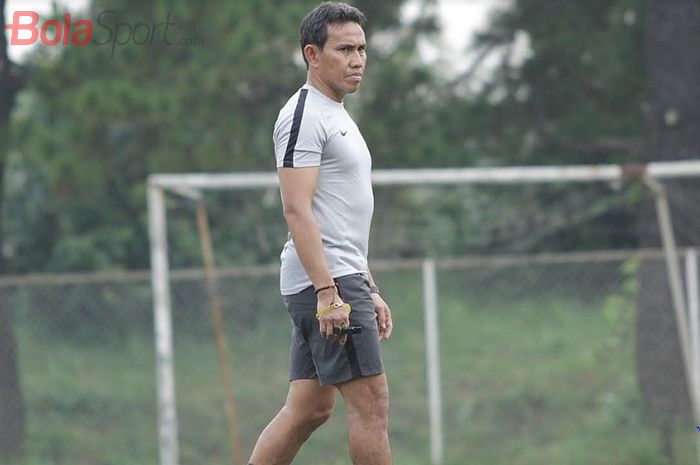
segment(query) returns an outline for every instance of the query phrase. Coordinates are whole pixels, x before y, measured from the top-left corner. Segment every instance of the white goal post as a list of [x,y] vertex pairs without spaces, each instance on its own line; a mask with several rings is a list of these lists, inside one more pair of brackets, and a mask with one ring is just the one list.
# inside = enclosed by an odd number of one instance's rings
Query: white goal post
[[[700,425],[700,365],[696,355],[700,350],[697,326],[697,302],[690,298],[690,314],[693,319],[693,326],[688,324],[686,300],[666,196],[660,180],[700,177],[700,161],[655,162],[644,165],[584,165],[525,167],[374,170],[372,174],[373,185],[415,185],[508,184],[622,182],[626,180],[642,180],[655,195],[657,213],[666,261],[670,287],[694,416]],[[160,465],[179,465],[177,417],[175,399],[174,363],[169,268],[167,248],[165,192],[169,192],[188,197],[199,197],[204,190],[227,190],[276,187],[279,183],[275,172],[250,172],[223,174],[155,174],[148,177],[148,209],[154,317],[158,411],[158,426]],[[437,338],[427,334],[428,367],[433,463],[438,464],[442,461],[441,445],[437,439],[440,426],[439,368],[433,368],[437,359]],[[434,297],[426,296],[426,323],[435,321]],[[700,459],[700,434],[696,444]],[[434,333],[434,323],[427,325]]]

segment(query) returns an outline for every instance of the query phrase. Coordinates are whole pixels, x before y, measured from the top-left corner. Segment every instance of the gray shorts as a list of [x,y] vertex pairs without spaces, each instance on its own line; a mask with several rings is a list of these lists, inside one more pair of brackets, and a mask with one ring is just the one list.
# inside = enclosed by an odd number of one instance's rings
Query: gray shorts
[[341,298],[351,306],[350,325],[362,326],[362,333],[348,335],[346,345],[341,345],[335,341],[327,340],[321,335],[316,317],[317,299],[312,286],[296,294],[282,296],[293,323],[289,375],[289,380],[318,378],[320,384],[338,384],[355,378],[379,374],[384,372],[380,348],[376,315],[369,291],[369,283],[365,275],[360,273],[336,278]]

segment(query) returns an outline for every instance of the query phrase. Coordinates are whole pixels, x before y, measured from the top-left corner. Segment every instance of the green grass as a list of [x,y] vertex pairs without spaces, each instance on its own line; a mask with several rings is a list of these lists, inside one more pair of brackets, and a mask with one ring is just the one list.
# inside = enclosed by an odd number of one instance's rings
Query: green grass
[[[440,290],[440,316],[446,465],[536,465],[544,464],[591,465],[663,465],[655,432],[644,418],[635,378],[632,336],[610,341],[614,331],[603,310],[604,298],[570,301],[554,294],[532,298],[515,298],[474,290],[467,292],[459,287]],[[43,337],[23,326],[19,331],[22,378],[28,413],[28,436],[24,465],[155,465],[157,461],[157,416],[153,341],[142,331],[125,340],[86,344]],[[430,458],[425,378],[425,359],[421,288],[415,285],[418,276],[408,273],[381,277],[385,295],[393,309],[396,326],[394,337],[382,347],[391,389],[391,435],[396,465],[426,465]],[[231,464],[214,343],[206,335],[206,313],[202,313],[198,332],[182,326],[176,329],[176,365],[181,464]],[[289,321],[282,306],[265,310],[265,317],[246,328],[236,327],[235,309],[227,317],[242,441],[249,451],[260,431],[283,403],[287,385],[286,377],[289,337]],[[333,418],[310,438],[294,463],[302,465],[347,465],[345,412],[340,398]],[[694,425],[685,425],[675,436],[678,465],[692,463]]]

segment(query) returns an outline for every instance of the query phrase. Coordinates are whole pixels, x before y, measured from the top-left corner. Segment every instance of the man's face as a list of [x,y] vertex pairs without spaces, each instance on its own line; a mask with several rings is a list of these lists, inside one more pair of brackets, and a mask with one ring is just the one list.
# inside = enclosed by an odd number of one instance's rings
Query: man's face
[[319,51],[319,58],[315,66],[315,70],[318,76],[329,89],[337,96],[339,102],[347,94],[355,92],[359,87],[366,63],[366,55],[365,51],[366,45],[364,32],[361,26],[353,21],[343,23],[335,23],[327,25],[328,38],[324,48]]

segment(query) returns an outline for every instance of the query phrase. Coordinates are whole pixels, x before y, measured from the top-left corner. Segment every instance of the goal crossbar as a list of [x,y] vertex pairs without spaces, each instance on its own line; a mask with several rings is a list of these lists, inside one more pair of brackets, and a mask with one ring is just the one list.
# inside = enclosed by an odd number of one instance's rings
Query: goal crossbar
[[[696,177],[700,175],[700,160],[687,160],[689,161],[654,162],[643,165],[582,165],[560,166],[471,168],[415,169],[377,169],[372,172],[372,185],[420,185],[443,184],[514,184],[537,183],[616,181],[628,179],[638,179],[645,175],[661,180],[673,178]],[[184,188],[206,190],[239,189],[273,187],[278,185],[278,178],[275,172],[250,172],[244,173],[153,174],[149,178],[149,186],[167,190]]]

